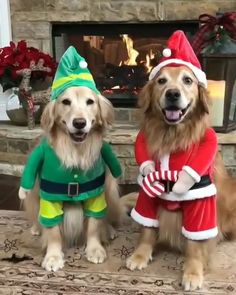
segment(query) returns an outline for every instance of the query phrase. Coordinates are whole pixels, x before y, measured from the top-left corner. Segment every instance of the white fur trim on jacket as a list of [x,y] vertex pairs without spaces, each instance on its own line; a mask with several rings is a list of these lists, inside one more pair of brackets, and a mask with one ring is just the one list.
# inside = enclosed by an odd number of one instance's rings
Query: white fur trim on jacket
[[157,66],[153,68],[149,76],[149,80],[152,80],[160,70],[162,68],[168,65],[173,63],[174,64],[184,65],[191,69],[192,71],[195,75],[199,82],[201,82],[207,89],[207,83],[206,74],[199,68],[193,65],[192,63],[184,61],[180,59],[168,59],[158,64]]
[[182,234],[187,238],[193,240],[203,240],[212,238],[216,237],[218,233],[218,229],[217,227],[203,231],[193,232],[191,232],[187,230],[183,227],[182,228]]
[[138,223],[144,226],[149,227],[159,227],[159,223],[157,219],[153,219],[146,217],[145,217],[141,215],[133,208],[131,212],[131,217]]
[[160,162],[161,170],[169,170],[169,166],[170,154],[167,154],[165,155],[160,158]]
[[214,184],[213,183],[203,188],[193,189],[188,191],[184,194],[177,194],[171,191],[170,193],[166,194],[165,193],[159,196],[158,197],[165,200],[176,201],[182,201],[191,200],[200,199],[213,196],[216,195],[216,188]]
[[152,165],[153,167],[153,171],[155,171],[155,165],[154,161],[148,160],[144,162],[140,165],[139,170],[142,175],[144,175],[144,173],[143,173],[145,168],[149,165]]
[[197,183],[200,182],[201,178],[201,176],[193,169],[189,166],[183,166],[183,167],[182,169],[190,175]]

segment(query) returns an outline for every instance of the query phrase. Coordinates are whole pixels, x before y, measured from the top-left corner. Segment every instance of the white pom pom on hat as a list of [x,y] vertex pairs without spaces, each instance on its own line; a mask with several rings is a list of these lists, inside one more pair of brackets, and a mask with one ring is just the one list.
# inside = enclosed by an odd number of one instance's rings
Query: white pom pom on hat
[[88,65],[86,61],[83,60],[79,62],[79,65],[82,69],[87,68]]
[[165,48],[162,52],[163,56],[166,57],[170,57],[172,52],[171,53],[171,49],[169,48]]
[[206,75],[202,69],[199,61],[192,47],[183,31],[177,30],[170,37],[167,41],[167,48],[164,49],[162,53],[164,57],[160,59],[159,63],[151,70],[149,77],[149,81],[155,78],[157,74],[163,67],[171,65],[173,66],[180,65],[184,65],[188,67],[194,74],[197,78],[200,83],[202,83],[207,89],[207,82]]

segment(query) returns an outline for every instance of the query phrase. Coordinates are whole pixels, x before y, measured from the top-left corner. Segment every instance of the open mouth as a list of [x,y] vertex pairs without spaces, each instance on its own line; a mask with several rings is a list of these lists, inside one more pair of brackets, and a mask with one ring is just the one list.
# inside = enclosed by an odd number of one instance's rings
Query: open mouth
[[188,106],[186,108],[182,109],[179,108],[174,106],[163,109],[162,110],[163,113],[165,118],[165,121],[170,124],[175,124],[179,123],[183,119],[186,114],[186,113],[190,106],[190,104],[188,104]]
[[87,135],[88,134],[82,131],[78,131],[74,133],[70,133],[70,136],[73,141],[77,143],[83,142],[85,139]]

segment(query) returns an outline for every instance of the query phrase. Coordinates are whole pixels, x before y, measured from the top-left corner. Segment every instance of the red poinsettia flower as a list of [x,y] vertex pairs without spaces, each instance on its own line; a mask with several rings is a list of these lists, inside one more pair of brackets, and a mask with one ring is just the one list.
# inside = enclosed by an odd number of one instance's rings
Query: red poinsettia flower
[[13,42],[10,42],[9,46],[0,49],[0,84],[2,84],[3,88],[6,89],[13,86],[18,86],[21,79],[19,76],[18,71],[22,69],[29,68],[32,63],[38,64],[40,60],[40,64],[47,68],[47,71],[42,71],[32,72],[31,78],[36,79],[43,79],[47,76],[54,76],[56,70],[57,64],[53,58],[48,54],[46,54],[33,47],[27,47],[27,44],[25,40],[20,40],[17,44]]

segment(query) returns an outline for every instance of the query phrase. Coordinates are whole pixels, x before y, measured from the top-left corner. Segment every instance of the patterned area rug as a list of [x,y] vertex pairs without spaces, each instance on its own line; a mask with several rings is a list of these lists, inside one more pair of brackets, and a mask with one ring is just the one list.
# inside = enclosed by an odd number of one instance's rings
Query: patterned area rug
[[[164,251],[155,256],[153,261],[146,270],[131,272],[125,268],[125,260],[131,254],[137,241],[139,231],[137,226],[132,222],[127,226],[118,230],[118,236],[107,248],[109,257],[105,263],[100,265],[94,265],[86,261],[83,248],[69,250],[66,254],[66,264],[64,269],[55,273],[50,273],[43,270],[40,265],[42,258],[42,254],[40,248],[39,238],[30,236],[29,231],[29,226],[25,220],[22,212],[4,211],[0,211],[0,294],[23,294],[27,295],[34,294],[56,294],[60,295],[69,294],[84,294],[93,295],[97,294],[138,295],[150,295],[185,294],[182,290],[180,285],[181,271],[183,263],[183,259],[177,254]],[[223,243],[218,248],[216,253],[214,270],[206,274],[204,288],[200,291],[189,293],[186,294],[236,294],[236,243]]]

